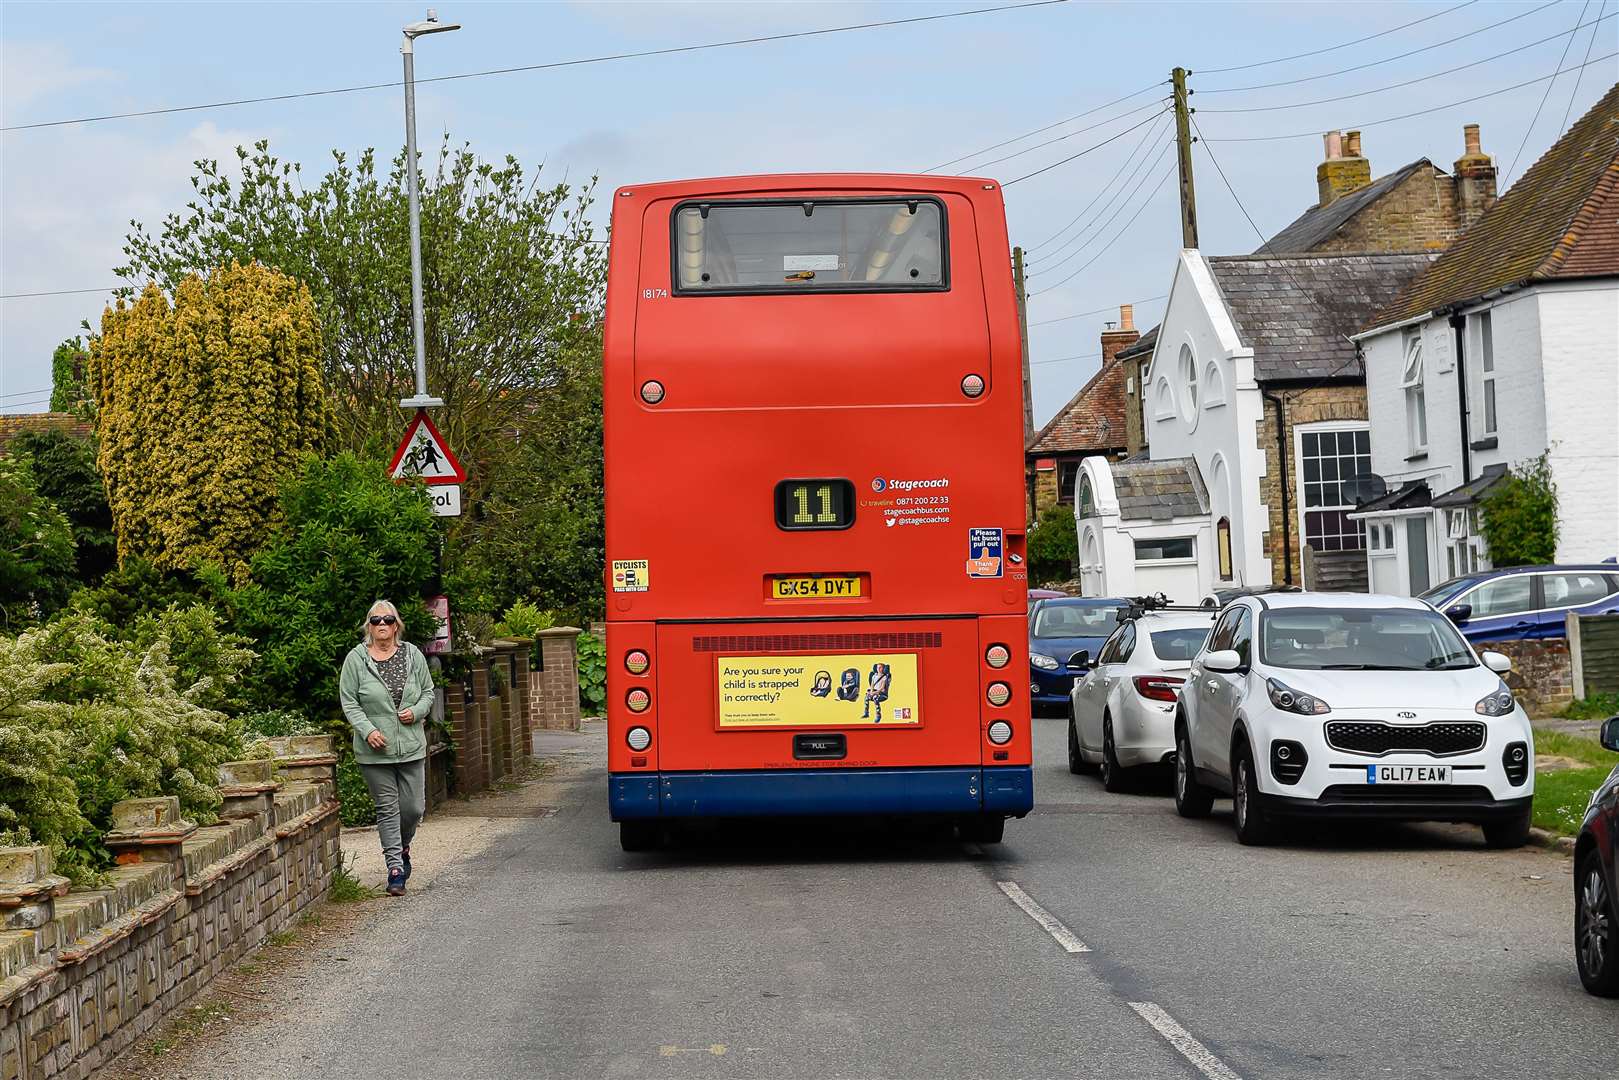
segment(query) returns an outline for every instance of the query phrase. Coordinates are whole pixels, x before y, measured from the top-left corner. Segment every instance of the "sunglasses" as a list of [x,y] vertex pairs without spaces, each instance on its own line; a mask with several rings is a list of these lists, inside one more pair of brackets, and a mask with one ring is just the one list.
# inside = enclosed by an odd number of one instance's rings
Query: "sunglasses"
[[371,626],[385,625],[391,626],[397,623],[397,618],[392,615],[382,615],[378,616],[371,616],[367,619]]

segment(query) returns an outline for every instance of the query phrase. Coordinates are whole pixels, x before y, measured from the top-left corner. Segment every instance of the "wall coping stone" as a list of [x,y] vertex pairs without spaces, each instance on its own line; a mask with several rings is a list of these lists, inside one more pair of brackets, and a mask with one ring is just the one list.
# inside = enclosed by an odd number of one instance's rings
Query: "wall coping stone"
[[115,832],[135,833],[145,831],[162,831],[166,825],[182,830],[192,824],[182,820],[178,796],[160,796],[159,797],[128,799],[115,803],[112,809],[113,828]]
[[218,788],[222,794],[256,793],[274,787],[276,782],[274,778],[275,763],[271,758],[223,762],[217,768]]
[[571,626],[560,626],[551,628],[538,632],[536,636],[540,638],[557,638],[561,637],[574,638],[586,632],[580,628]]
[[22,846],[0,847],[0,886],[31,883],[51,874],[53,863],[51,849],[45,845],[28,845]]

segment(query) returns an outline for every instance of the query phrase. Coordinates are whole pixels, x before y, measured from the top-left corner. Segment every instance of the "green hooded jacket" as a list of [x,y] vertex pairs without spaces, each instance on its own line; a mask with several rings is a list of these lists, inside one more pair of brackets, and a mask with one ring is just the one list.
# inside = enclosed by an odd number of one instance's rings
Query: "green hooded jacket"
[[[425,657],[416,646],[402,641],[398,646],[407,652],[407,678],[400,706],[396,710],[392,696],[363,642],[356,645],[345,658],[340,677],[340,703],[345,717],[354,732],[354,751],[359,764],[400,764],[421,759],[426,755],[427,741],[425,726],[434,702],[433,681]],[[380,751],[370,746],[366,739],[373,730],[380,731],[388,742]],[[397,711],[409,707],[415,718],[408,726],[399,720]]]

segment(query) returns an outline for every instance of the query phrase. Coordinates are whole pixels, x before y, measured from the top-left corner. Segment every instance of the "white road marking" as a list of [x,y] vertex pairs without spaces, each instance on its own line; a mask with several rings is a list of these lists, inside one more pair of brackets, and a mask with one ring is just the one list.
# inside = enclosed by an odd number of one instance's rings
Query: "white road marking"
[[1047,932],[1070,954],[1089,952],[1089,948],[1063,924],[1029,896],[1015,882],[1001,881],[996,883],[1000,890]]
[[1240,1076],[1224,1064],[1204,1045],[1183,1028],[1158,1005],[1148,1002],[1129,1002],[1130,1007],[1155,1028],[1169,1043],[1210,1080],[1241,1080]]

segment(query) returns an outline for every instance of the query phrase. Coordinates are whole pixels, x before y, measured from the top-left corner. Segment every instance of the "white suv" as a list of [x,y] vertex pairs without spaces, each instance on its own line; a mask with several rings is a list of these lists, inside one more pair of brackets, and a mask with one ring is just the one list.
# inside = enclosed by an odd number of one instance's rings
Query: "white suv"
[[1232,795],[1237,836],[1245,845],[1268,842],[1280,817],[1333,816],[1479,823],[1491,847],[1519,846],[1529,835],[1534,776],[1533,737],[1527,717],[1501,679],[1511,662],[1499,653],[1476,654],[1451,623],[1420,600],[1359,594],[1278,593],[1238,598],[1224,608],[1178,696],[1176,719],[1176,808],[1183,817],[1206,816],[1217,793]]

